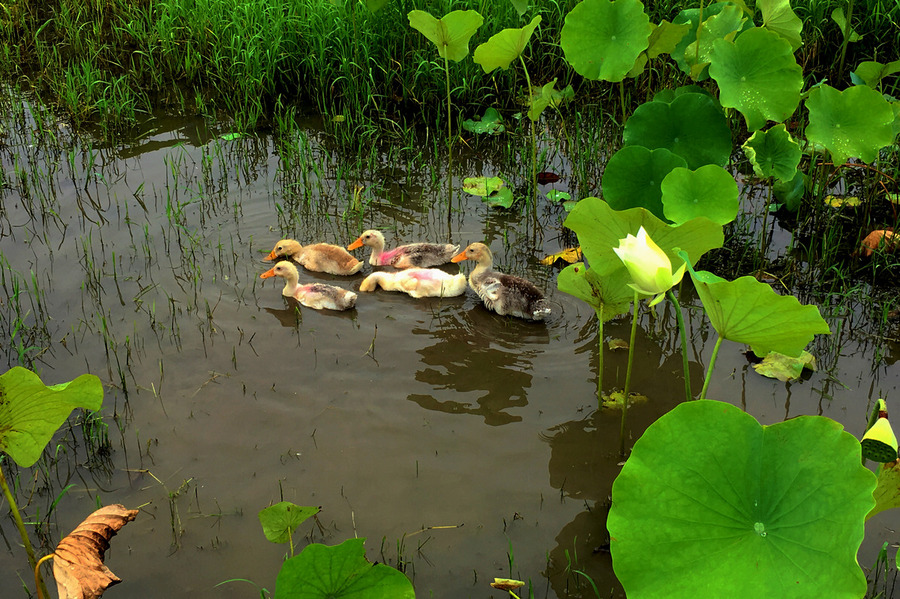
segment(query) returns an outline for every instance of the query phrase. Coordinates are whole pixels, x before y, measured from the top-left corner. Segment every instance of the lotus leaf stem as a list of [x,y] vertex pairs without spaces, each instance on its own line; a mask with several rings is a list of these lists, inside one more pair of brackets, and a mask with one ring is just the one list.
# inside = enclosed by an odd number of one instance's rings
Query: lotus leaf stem
[[[2,467],[0,467],[0,486],[9,505],[15,523],[23,542],[31,568],[36,570],[38,566],[37,560],[22,518],[16,503],[3,472]],[[38,588],[38,594],[42,589],[45,596],[49,596],[42,580],[39,581]]]
[[713,371],[719,349],[723,338],[719,336],[714,347],[713,351],[707,371],[703,387],[700,395],[700,399],[705,399],[707,390],[711,379],[711,375]]
[[635,291],[634,298],[634,306],[631,332],[629,344],[629,353],[626,374],[626,378],[623,401],[620,437],[621,437],[620,453],[624,458],[625,452],[625,441],[628,400],[630,390],[631,378],[638,316],[640,299],[637,291]]
[[691,391],[689,372],[689,360],[688,358],[686,332],[681,307],[671,288],[666,292],[669,299],[675,307],[676,320],[681,340],[681,345],[683,362],[684,378],[684,382],[686,401],[690,401],[693,399]]

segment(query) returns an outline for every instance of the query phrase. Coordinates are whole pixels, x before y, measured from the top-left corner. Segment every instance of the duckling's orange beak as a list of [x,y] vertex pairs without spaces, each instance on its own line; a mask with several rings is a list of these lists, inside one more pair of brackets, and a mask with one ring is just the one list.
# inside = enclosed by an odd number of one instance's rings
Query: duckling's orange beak
[[361,235],[360,237],[348,246],[347,245],[347,250],[353,250],[359,248],[363,246],[363,239]]
[[451,258],[451,262],[456,263],[463,261],[467,259],[466,250],[465,250],[460,253],[456,255]]
[[275,271],[275,266],[267,271],[261,274],[260,277],[264,279],[267,278],[275,277],[276,276]]
[[276,252],[274,248],[264,259],[265,260],[272,261],[277,259],[278,257],[277,253]]

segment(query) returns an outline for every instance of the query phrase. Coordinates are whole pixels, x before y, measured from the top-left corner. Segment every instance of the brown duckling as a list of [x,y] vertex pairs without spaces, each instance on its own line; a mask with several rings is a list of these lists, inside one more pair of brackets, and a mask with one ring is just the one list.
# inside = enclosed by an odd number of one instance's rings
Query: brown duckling
[[482,300],[487,308],[501,315],[509,315],[531,320],[543,320],[550,312],[549,304],[539,289],[531,282],[523,278],[498,272],[492,270],[493,258],[490,249],[484,243],[472,243],[464,250],[450,260],[455,263],[470,259],[475,261],[476,265],[469,275],[469,284]]

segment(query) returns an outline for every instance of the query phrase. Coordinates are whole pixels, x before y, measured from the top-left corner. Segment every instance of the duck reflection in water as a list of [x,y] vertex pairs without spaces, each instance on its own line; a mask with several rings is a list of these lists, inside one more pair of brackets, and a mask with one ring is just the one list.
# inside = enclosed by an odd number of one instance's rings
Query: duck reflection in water
[[501,317],[487,311],[481,305],[467,311],[448,313],[442,316],[439,324],[426,328],[413,328],[412,334],[432,337],[437,342],[416,351],[420,354],[422,367],[416,372],[415,379],[430,386],[433,394],[409,394],[408,399],[427,409],[453,414],[470,414],[482,416],[486,424],[496,426],[521,421],[523,417],[510,413],[508,409],[527,405],[527,391],[532,383],[533,358],[543,350],[538,346],[550,344],[549,334],[546,327]]

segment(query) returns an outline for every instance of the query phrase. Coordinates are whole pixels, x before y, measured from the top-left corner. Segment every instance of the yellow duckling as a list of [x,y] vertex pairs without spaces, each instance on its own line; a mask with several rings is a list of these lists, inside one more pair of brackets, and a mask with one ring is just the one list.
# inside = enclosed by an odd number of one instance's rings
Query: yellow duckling
[[360,285],[360,291],[367,292],[376,290],[380,286],[383,290],[404,292],[415,298],[430,297],[454,297],[464,294],[467,282],[465,275],[461,274],[452,275],[440,269],[426,268],[412,268],[395,272],[375,272],[366,277]]
[[324,243],[319,243],[303,246],[295,240],[289,239],[283,239],[278,242],[266,258],[268,260],[291,259],[299,263],[307,270],[337,275],[351,275],[357,273],[364,265],[340,246]]

